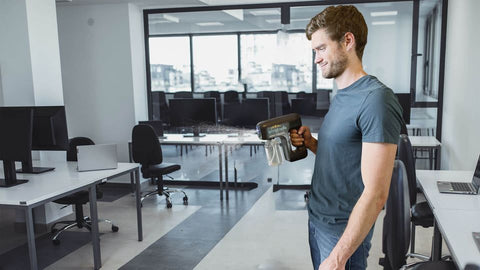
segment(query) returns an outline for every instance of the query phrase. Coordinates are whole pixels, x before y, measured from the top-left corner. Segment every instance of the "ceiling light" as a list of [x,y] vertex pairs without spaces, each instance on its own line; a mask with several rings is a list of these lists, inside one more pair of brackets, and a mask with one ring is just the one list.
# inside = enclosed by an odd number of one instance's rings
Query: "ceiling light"
[[197,25],[202,26],[219,26],[224,25],[223,23],[219,22],[199,22],[201,23],[196,23]]
[[280,15],[280,11],[277,9],[265,9],[263,10],[255,10],[249,11],[252,15],[257,16],[275,15]]
[[279,24],[280,23],[280,19],[267,19],[265,20],[267,23],[274,24]]
[[396,11],[385,11],[381,12],[372,12],[369,14],[373,17],[386,16],[395,16],[399,13]]
[[372,25],[394,25],[395,23],[395,21],[374,21],[373,20]]
[[312,19],[291,19],[291,22],[307,22],[311,20]]

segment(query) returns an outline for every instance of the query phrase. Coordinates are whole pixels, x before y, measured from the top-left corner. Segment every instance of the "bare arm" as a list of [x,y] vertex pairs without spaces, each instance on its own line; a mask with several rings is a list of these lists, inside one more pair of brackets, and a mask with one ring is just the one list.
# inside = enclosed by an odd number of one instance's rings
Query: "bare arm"
[[305,126],[301,126],[298,130],[294,129],[293,128],[290,132],[290,137],[293,145],[297,147],[300,146],[304,145],[311,151],[316,155],[318,142],[311,134],[309,127]]
[[347,226],[342,236],[337,244],[332,251],[329,257],[320,265],[319,269],[344,269],[347,261],[363,241],[374,224],[388,197],[395,156],[397,147],[395,144],[379,143],[363,143],[362,148],[361,167],[362,179],[365,187],[349,218]]

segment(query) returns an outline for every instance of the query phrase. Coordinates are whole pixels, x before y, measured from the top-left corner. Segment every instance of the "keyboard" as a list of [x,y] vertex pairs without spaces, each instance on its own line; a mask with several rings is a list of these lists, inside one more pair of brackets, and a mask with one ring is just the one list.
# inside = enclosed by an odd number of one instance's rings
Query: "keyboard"
[[453,182],[451,182],[451,185],[454,191],[472,191],[471,183]]

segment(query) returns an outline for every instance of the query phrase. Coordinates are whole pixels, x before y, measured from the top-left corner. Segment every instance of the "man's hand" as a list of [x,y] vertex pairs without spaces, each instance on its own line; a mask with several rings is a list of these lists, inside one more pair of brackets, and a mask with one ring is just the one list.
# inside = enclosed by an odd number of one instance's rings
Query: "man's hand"
[[340,262],[336,261],[331,257],[329,256],[323,261],[319,267],[319,270],[344,270],[345,268],[345,264],[341,264]]
[[317,141],[316,139],[312,137],[309,127],[305,126],[301,126],[298,130],[294,129],[293,128],[290,132],[290,136],[292,144],[297,147],[304,145],[315,154],[316,154],[317,148]]

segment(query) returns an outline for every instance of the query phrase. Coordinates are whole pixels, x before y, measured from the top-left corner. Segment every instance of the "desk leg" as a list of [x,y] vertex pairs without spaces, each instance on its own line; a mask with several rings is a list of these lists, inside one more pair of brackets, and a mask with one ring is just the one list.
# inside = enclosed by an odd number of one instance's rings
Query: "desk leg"
[[223,180],[222,169],[223,171],[222,164],[223,160],[222,155],[222,145],[220,144],[218,145],[219,149],[219,178],[220,196],[220,200],[223,200]]
[[36,251],[35,240],[34,227],[33,222],[32,209],[26,206],[25,211],[26,225],[27,235],[28,247],[30,263],[30,269],[34,270],[38,269]]
[[[131,188],[132,194],[135,190],[134,179],[134,173],[132,172],[130,174],[130,178]],[[129,162],[132,163],[133,163],[132,150],[132,143],[130,142],[128,143],[129,157]]]
[[435,219],[434,222],[434,230],[432,246],[432,261],[438,261],[441,259],[442,247],[442,237],[440,232],[438,228],[438,225]]
[[94,260],[94,269],[100,269],[101,267],[101,257],[99,239],[98,217],[97,212],[96,189],[96,185],[93,185],[88,189],[89,193],[90,212],[91,220],[91,230],[93,250]]
[[136,188],[135,195],[136,199],[137,217],[137,223],[138,237],[138,241],[143,241],[143,232],[142,217],[141,204],[140,179],[139,175],[140,173],[138,168],[134,171]]
[[441,150],[440,146],[439,146],[435,148],[435,168],[436,170],[440,170],[441,168]]
[[228,145],[224,145],[224,149],[225,153],[224,152],[225,158],[225,188],[226,200],[229,200],[229,192],[228,175]]

